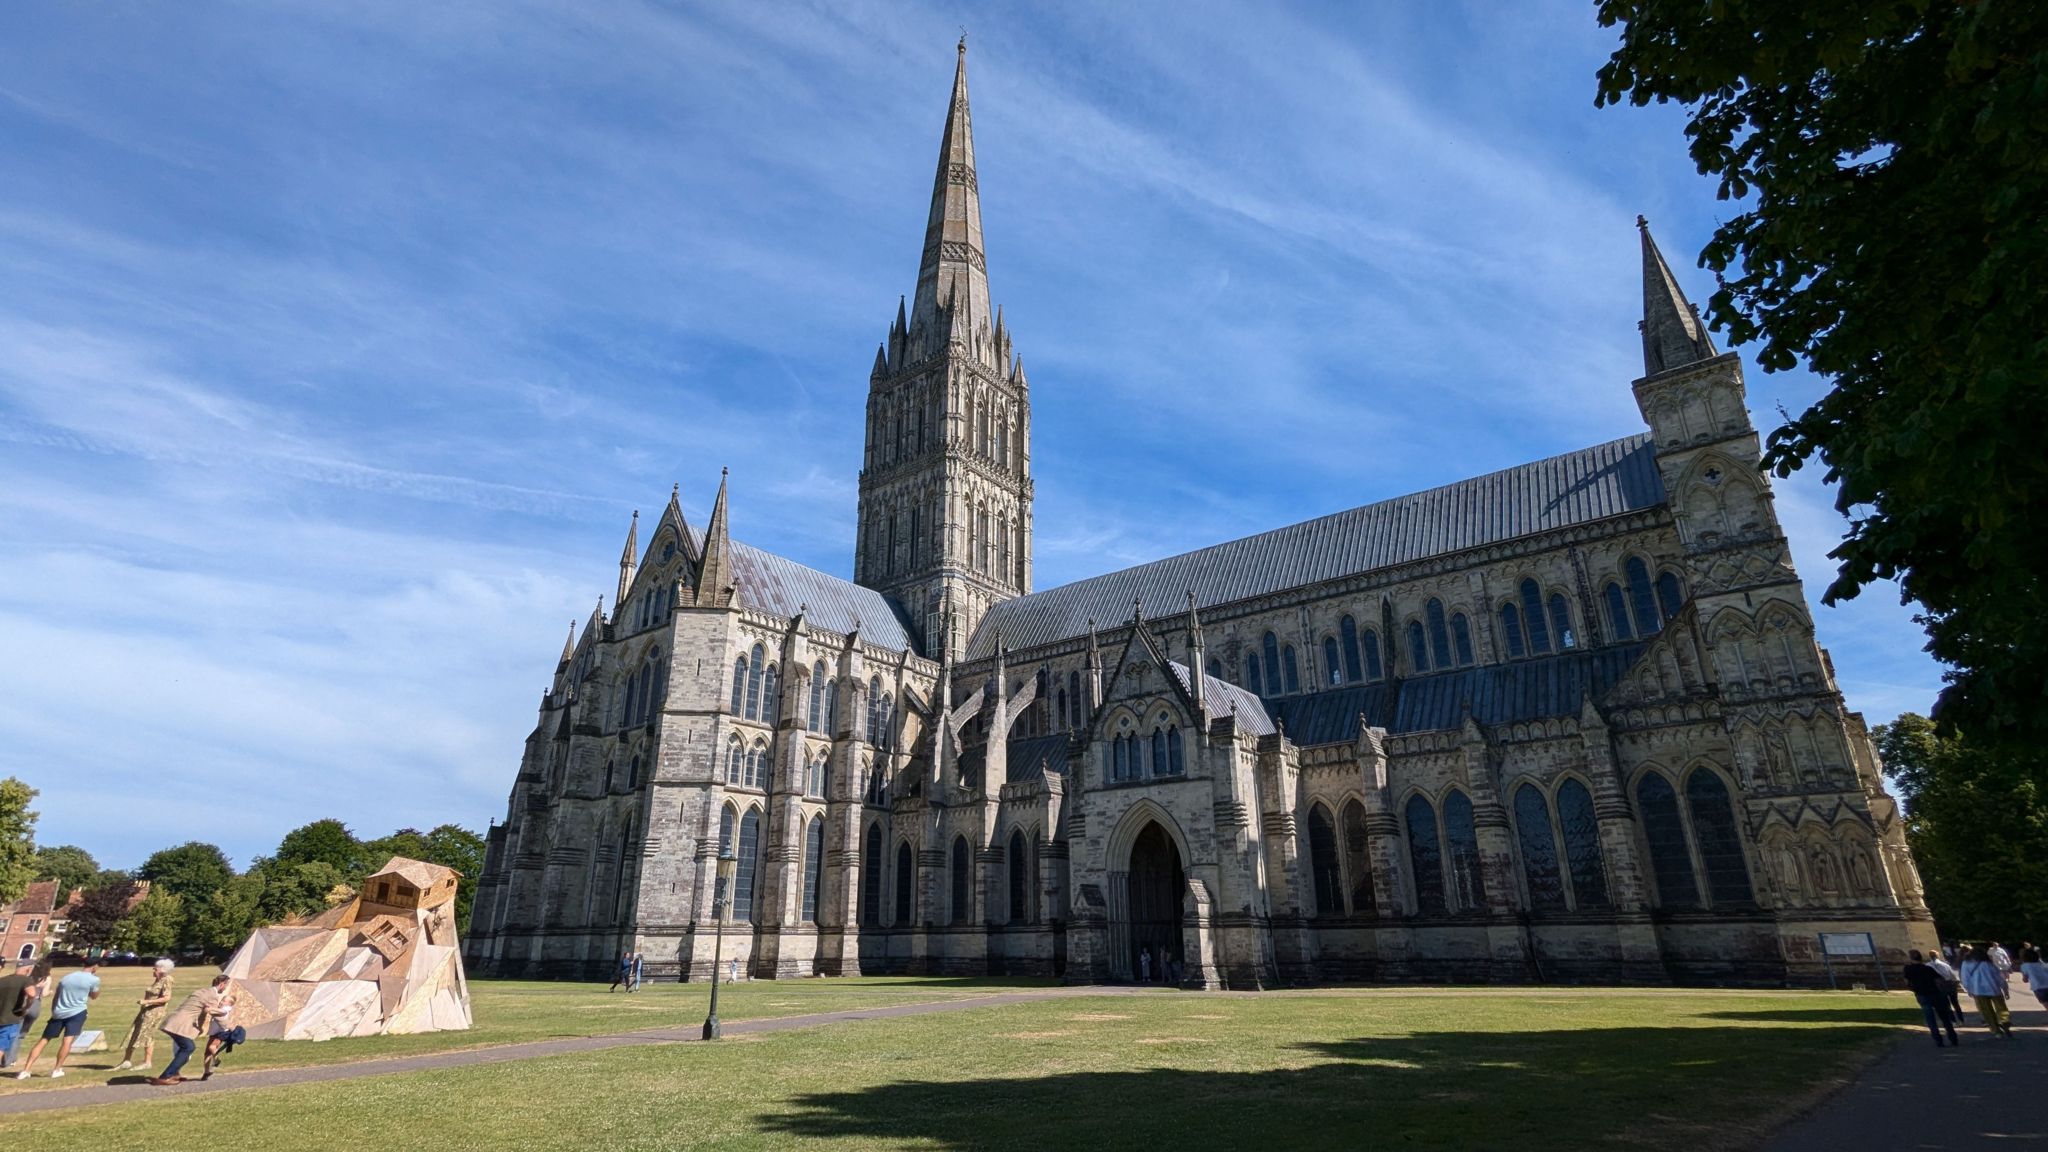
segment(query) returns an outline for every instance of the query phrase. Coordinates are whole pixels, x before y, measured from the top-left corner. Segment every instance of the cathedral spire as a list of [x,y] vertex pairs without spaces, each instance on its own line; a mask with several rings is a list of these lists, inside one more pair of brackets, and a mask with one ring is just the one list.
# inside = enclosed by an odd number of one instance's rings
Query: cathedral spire
[[1643,268],[1644,319],[1641,323],[1646,377],[1714,357],[1719,354],[1696,309],[1687,300],[1652,237],[1645,218],[1639,215],[1637,221],[1640,234]]
[[569,623],[567,639],[559,661],[558,667],[567,665],[574,658],[577,632],[577,621],[572,619]]
[[697,603],[701,606],[725,606],[729,601],[725,592],[734,584],[728,523],[727,470],[721,468],[721,481],[705,531],[703,553],[697,584]]
[[941,145],[911,321],[913,327],[922,328],[934,321],[941,310],[964,309],[969,316],[985,320],[990,314],[966,74],[966,44],[964,36],[958,46],[958,61]]
[[636,569],[638,557],[637,540],[637,527],[638,513],[636,508],[632,514],[632,518],[620,561],[620,574],[616,595],[614,601],[615,607],[623,604],[628,595]]

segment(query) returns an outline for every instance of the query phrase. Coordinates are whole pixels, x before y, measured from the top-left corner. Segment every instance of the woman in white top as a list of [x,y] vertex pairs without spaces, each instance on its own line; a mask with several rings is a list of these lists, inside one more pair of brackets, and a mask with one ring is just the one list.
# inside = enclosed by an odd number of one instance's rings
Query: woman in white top
[[1991,960],[1985,945],[1978,945],[1971,950],[1963,962],[1960,973],[1964,990],[1973,997],[1981,1021],[1997,1034],[2007,1038],[2012,1036],[2006,997],[2007,985],[2006,977]]
[[2048,963],[2043,963],[2039,949],[2027,949],[2022,952],[2020,968],[2023,981],[2027,984],[2036,999],[2044,1008],[2048,1008]]

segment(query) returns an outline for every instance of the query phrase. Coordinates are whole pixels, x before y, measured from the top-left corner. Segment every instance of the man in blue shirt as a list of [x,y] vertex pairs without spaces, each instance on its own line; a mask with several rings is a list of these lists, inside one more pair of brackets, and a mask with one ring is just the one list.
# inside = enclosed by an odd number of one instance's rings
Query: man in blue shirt
[[64,1064],[85,1023],[88,1003],[99,995],[101,981],[97,973],[98,961],[88,961],[83,969],[65,976],[57,983],[49,1016],[41,1037],[30,1051],[16,1079],[30,1079],[32,1068],[50,1039],[61,1037],[51,1078],[60,1078],[65,1075]]

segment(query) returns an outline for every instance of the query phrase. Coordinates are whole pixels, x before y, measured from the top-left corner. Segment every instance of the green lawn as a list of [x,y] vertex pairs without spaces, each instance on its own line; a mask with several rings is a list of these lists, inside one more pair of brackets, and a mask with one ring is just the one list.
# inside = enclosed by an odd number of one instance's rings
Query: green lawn
[[[222,1063],[226,1070],[323,1064],[535,1040],[700,1025],[707,1011],[708,985],[648,984],[639,993],[607,992],[605,985],[564,982],[472,980],[472,1029],[464,1031],[317,1041],[256,1041],[240,1047]],[[851,980],[746,981],[721,987],[720,1016],[728,1021],[904,1003],[957,999],[1020,986],[1043,987],[1051,982],[988,981],[930,978],[866,978]],[[111,1077],[132,1075],[116,1071],[138,998],[150,979],[146,967],[102,968],[102,993],[89,1009],[88,1027],[107,1031],[109,1050],[73,1056],[64,1079],[49,1080],[56,1045],[53,1040],[28,1082],[0,1078],[0,1094],[28,1090],[61,1090],[106,1083]],[[173,1007],[190,992],[209,983],[218,968],[188,967],[177,970]],[[160,1071],[171,1053],[167,1037],[158,1036],[155,1071]],[[17,1061],[26,1056],[29,1044],[19,1047]]]
[[515,1147],[521,1149],[779,1148],[1099,1148],[1138,1152],[1169,1148],[1511,1148],[1518,1152],[1607,1146],[1688,1149],[1742,1146],[1832,1085],[1918,1017],[1903,995],[1638,991],[1373,990],[1334,992],[1065,998],[920,1017],[852,1022],[726,1042],[629,1048],[544,1060],[179,1100],[164,1099],[18,1118],[4,1126],[43,1149],[164,1150],[234,1147]]

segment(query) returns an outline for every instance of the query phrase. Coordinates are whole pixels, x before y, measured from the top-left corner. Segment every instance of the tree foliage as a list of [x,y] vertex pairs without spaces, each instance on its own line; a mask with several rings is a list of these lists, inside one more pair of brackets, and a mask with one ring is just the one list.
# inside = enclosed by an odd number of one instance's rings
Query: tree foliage
[[179,947],[185,928],[184,900],[178,895],[166,888],[152,886],[149,892],[138,904],[131,915],[134,949],[147,955],[168,955]]
[[9,903],[20,898],[36,877],[34,831],[38,815],[30,806],[38,792],[20,779],[11,776],[0,780],[0,904]]
[[192,910],[181,943],[198,948],[214,958],[224,958],[242,944],[258,924],[264,886],[263,877],[253,874],[232,876],[220,886],[206,893]]
[[96,859],[83,848],[73,845],[38,847],[35,852],[35,880],[55,880],[59,883],[60,903],[70,892],[96,886],[102,879],[102,872]]
[[1908,839],[1921,872],[1926,897],[1944,937],[2013,940],[2039,937],[2039,925],[2048,922],[2048,796],[2026,758],[2001,747],[1978,748],[1959,736],[1942,734],[1928,718],[1908,712],[1873,732],[1880,756],[1905,801]]
[[316,862],[327,864],[345,876],[353,876],[373,863],[366,860],[368,854],[364,846],[342,821],[335,819],[320,819],[287,833],[273,858],[281,864],[295,865]]
[[136,882],[124,876],[115,882],[86,889],[71,913],[64,942],[67,947],[75,949],[114,948],[127,947],[133,940],[133,926],[129,921],[129,904],[136,892]]
[[1894,578],[1922,609],[1932,654],[1951,667],[1937,716],[1981,742],[2041,745],[2048,734],[2048,633],[2041,574],[2048,569],[2048,458],[2038,434],[2048,423],[2048,6],[2028,0],[1806,0],[1795,5],[1768,0],[1600,0],[1600,23],[1623,26],[1621,45],[1599,74],[1599,103],[1676,101],[1689,106],[1690,153],[1702,173],[1720,177],[1720,196],[1743,207],[1716,231],[1702,259],[1722,279],[1708,311],[1734,344],[1758,341],[1765,370],[1787,370],[1803,359],[1832,386],[1819,401],[1771,435],[1765,462],[1783,476],[1817,457],[1838,487],[1837,505],[1851,520],[1826,603],[1849,599],[1871,583]]

